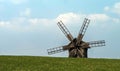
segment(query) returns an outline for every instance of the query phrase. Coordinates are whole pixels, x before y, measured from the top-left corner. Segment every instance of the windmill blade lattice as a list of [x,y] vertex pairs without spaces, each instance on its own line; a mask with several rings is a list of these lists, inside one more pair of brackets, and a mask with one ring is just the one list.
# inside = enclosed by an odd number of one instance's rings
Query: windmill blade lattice
[[62,52],[66,50],[68,47],[67,45],[63,46],[62,46],[54,48],[47,49],[47,51],[49,55]]
[[70,41],[74,40],[73,39],[73,37],[67,28],[63,23],[62,21],[58,22],[57,24],[61,30],[65,35],[68,39]]
[[90,47],[96,47],[105,46],[105,40],[101,40],[99,41],[94,41],[88,42]]
[[87,29],[90,22],[90,20],[86,18],[85,19],[82,26],[80,30],[77,38],[77,42],[80,42],[82,39]]

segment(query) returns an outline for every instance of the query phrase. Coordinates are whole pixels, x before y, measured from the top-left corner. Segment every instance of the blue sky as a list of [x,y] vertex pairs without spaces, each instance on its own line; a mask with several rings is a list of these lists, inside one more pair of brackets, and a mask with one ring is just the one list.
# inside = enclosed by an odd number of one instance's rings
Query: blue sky
[[[104,40],[106,40],[106,46],[102,47],[90,48],[88,54],[90,58],[120,58],[120,44],[119,40],[120,34],[120,27],[119,29],[120,23],[120,1],[118,0],[108,0],[110,1],[101,0],[97,1],[97,0],[50,0],[0,0],[0,38],[1,36],[0,45],[0,55],[22,55],[43,56],[49,56],[47,53],[47,49],[56,47],[68,44],[69,42],[64,35],[60,30],[57,25],[56,23],[60,20],[62,20],[75,38],[78,34],[79,30],[85,17],[90,18],[91,22],[85,35],[84,38],[85,41]],[[66,52],[58,53],[59,54],[50,55],[50,56],[67,57],[68,55],[67,50]]]

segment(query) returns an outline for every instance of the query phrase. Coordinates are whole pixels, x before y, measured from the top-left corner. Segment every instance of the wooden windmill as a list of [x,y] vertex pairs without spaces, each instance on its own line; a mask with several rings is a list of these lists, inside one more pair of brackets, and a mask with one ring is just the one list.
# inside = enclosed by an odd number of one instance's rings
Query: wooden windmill
[[85,19],[81,28],[77,37],[78,38],[73,38],[73,37],[69,31],[63,23],[62,21],[58,22],[57,24],[61,30],[68,39],[70,42],[68,45],[66,45],[54,48],[51,48],[47,50],[49,55],[61,52],[68,50],[69,52],[69,57],[80,58],[86,58],[89,56],[87,54],[88,48],[96,47],[105,46],[105,41],[103,40],[96,41],[86,42],[81,39],[83,39],[83,35],[84,36],[90,22],[90,20],[86,18]]

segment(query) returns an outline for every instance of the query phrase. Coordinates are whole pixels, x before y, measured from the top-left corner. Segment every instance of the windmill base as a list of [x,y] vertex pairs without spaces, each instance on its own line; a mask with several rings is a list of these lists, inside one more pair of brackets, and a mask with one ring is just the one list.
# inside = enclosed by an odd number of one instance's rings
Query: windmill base
[[88,48],[83,48],[85,49],[82,48],[78,50],[76,49],[69,49],[69,57],[72,58],[88,58],[87,52],[88,50]]

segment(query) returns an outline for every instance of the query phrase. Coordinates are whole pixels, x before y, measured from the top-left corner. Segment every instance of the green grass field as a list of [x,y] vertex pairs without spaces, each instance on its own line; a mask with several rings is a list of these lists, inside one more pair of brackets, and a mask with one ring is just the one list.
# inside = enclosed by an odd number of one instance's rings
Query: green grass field
[[61,58],[45,57],[29,56],[0,56],[0,71],[120,71],[120,59],[95,59],[87,58],[89,59],[81,58]]

